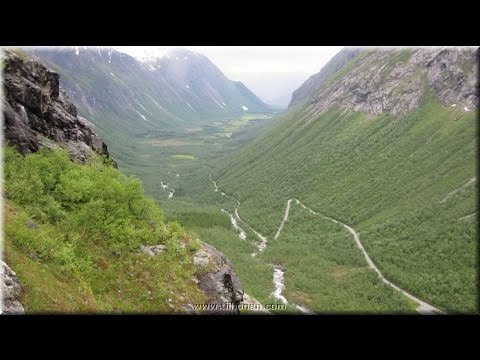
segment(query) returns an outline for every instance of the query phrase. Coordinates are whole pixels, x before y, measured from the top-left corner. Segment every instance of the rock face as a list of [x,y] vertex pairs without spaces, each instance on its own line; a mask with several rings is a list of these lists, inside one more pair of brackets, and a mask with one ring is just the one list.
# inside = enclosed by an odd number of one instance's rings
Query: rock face
[[375,115],[387,112],[394,114],[402,114],[419,107],[424,95],[429,93],[438,99],[447,106],[458,106],[469,111],[477,107],[479,90],[477,81],[478,73],[477,61],[478,57],[478,50],[468,48],[462,49],[456,48],[440,49],[394,49],[364,50],[350,61],[353,65],[346,75],[338,81],[325,84],[319,90],[307,103],[306,114],[317,116],[333,107],[356,111],[360,111]]
[[238,310],[234,307],[243,303],[243,298],[244,292],[240,280],[234,271],[231,263],[226,256],[217,250],[214,246],[204,243],[202,249],[198,250],[194,257],[194,263],[196,258],[204,260],[200,266],[205,266],[212,265],[213,270],[203,273],[198,277],[200,289],[209,297],[207,312],[211,314],[237,314]]
[[1,272],[2,287],[3,301],[3,305],[2,314],[24,314],[24,309],[18,299],[21,291],[21,287],[15,273],[7,264],[0,260]]
[[[4,50],[4,97],[3,101],[4,123],[4,131],[7,142],[13,145],[23,154],[35,152],[42,146],[52,147],[57,144],[68,149],[71,159],[84,163],[92,151],[109,156],[106,144],[95,134],[87,120],[78,116],[76,107],[65,92],[59,86],[59,74],[49,69],[37,61],[32,60],[20,53],[9,50]],[[52,145],[51,141],[57,143]]]

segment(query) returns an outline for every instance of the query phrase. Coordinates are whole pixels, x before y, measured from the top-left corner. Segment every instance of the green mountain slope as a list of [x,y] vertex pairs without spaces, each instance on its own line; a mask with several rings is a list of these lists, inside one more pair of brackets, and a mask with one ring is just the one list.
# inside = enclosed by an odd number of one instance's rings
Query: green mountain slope
[[[333,276],[345,259],[340,250],[333,250],[333,256],[324,250],[323,241],[338,241],[319,225],[319,219],[291,218],[285,224],[286,233],[276,240],[272,240],[282,220],[287,200],[295,197],[314,210],[354,227],[371,257],[387,278],[404,289],[435,306],[450,312],[475,312],[477,302],[476,271],[476,215],[477,207],[476,162],[477,140],[475,103],[478,98],[476,58],[473,50],[418,50],[392,51],[367,50],[358,55],[326,82],[306,104],[292,108],[278,119],[279,124],[269,132],[227,159],[217,163],[215,174],[218,184],[226,193],[235,195],[241,203],[239,209],[242,219],[270,239],[267,249],[262,256],[265,261],[286,264],[286,288],[293,287],[304,294],[305,304],[319,311],[339,308],[322,301],[326,293],[322,289],[332,278],[316,275],[317,265],[329,260],[334,263],[323,270]],[[297,205],[292,205],[292,214],[303,210]],[[310,262],[302,261],[308,255]]]

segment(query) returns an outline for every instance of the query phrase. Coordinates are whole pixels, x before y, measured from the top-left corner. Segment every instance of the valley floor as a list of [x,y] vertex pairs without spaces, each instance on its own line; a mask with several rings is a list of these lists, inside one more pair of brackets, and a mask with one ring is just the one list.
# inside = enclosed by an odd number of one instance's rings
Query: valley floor
[[[191,154],[190,158],[170,157],[168,169],[156,169],[155,174],[158,185],[153,192],[164,208],[167,216],[170,220],[177,220],[204,240],[213,244],[223,251],[234,263],[246,290],[264,304],[271,303],[289,303],[288,312],[297,313],[330,312],[415,312],[414,302],[407,301],[383,284],[358,258],[360,253],[346,233],[342,240],[350,242],[347,256],[352,256],[351,252],[358,252],[356,260],[346,266],[332,264],[324,258],[324,251],[314,244],[315,251],[309,246],[297,250],[301,253],[307,252],[329,272],[336,274],[333,279],[317,278],[306,275],[310,270],[297,266],[298,262],[304,255],[292,256],[293,263],[282,261],[274,254],[280,250],[285,231],[287,237],[295,236],[302,232],[301,227],[295,225],[293,235],[287,226],[293,224],[289,214],[293,199],[287,202],[284,215],[276,233],[270,240],[241,217],[241,204],[234,194],[228,194],[220,188],[209,169],[209,163],[218,157],[215,153],[215,145],[206,143],[194,149],[186,145],[160,149],[168,154],[174,151]],[[241,142],[232,148],[222,144],[216,151],[224,155],[242,144]],[[226,143],[234,141],[238,134],[234,130],[231,137],[221,139]],[[366,299],[364,303],[355,299],[354,292],[363,292],[360,296]],[[307,280],[313,289],[305,291],[304,284]],[[249,129],[241,128],[236,131],[245,131],[244,136],[248,139]],[[354,282],[358,283],[356,290],[348,287]],[[330,229],[338,237],[338,229]],[[332,255],[341,258],[346,254]],[[323,267],[318,265],[317,273]],[[343,298],[344,303],[338,301]]]

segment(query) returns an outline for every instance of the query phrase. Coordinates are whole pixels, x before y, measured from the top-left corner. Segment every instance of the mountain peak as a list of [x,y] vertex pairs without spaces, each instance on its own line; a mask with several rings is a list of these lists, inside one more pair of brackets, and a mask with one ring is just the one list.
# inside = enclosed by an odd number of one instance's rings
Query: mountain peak
[[181,47],[173,47],[175,48],[170,48],[158,59],[164,59],[183,60],[187,60],[190,58],[205,58],[205,57],[197,52]]

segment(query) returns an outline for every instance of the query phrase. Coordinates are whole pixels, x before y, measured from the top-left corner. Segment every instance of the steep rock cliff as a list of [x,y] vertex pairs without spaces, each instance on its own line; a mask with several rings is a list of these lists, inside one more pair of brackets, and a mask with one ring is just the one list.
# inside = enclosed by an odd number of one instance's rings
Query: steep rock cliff
[[4,117],[4,131],[6,142],[15,146],[19,152],[25,154],[38,151],[43,146],[54,147],[58,145],[68,148],[71,158],[84,163],[91,152],[109,156],[106,144],[96,135],[88,121],[77,114],[77,109],[68,96],[59,85],[59,74],[49,69],[39,62],[31,60],[20,52],[5,49],[4,58],[4,99],[2,100]]

